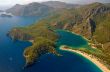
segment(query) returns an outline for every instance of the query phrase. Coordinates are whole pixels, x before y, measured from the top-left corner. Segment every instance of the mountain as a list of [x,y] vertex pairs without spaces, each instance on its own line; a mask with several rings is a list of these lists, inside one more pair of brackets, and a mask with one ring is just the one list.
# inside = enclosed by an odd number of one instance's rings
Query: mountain
[[[60,28],[69,30],[80,34],[84,36],[89,39],[90,38],[91,40],[91,36],[92,38],[94,34],[93,34],[95,31],[97,27],[98,24],[99,26],[101,21],[103,22],[106,18],[109,19],[110,8],[104,5],[105,4],[98,3],[94,3],[92,4],[86,5],[79,8],[73,9],[68,9],[61,11],[58,13],[54,15],[50,18],[52,20],[50,20],[52,24],[50,25],[54,25],[57,27],[55,28]],[[89,27],[86,27],[87,26]],[[89,28],[90,27],[92,28]]]
[[104,4],[110,7],[110,3],[106,3]]
[[63,2],[57,1],[49,1],[41,3],[50,7],[57,8],[57,9],[60,8],[72,8],[80,6],[76,4],[71,4]]
[[16,16],[20,15],[21,17],[22,13],[23,9],[24,11],[24,5],[17,4],[11,8],[7,10],[6,11],[6,12],[11,13],[14,15],[18,15]]
[[[29,40],[30,38],[33,40],[36,40],[34,39],[36,36],[37,38],[36,33],[39,32],[38,36],[39,35],[41,35],[51,37],[49,38],[53,37],[56,39],[57,39],[56,36],[54,36],[54,30],[59,29],[66,30],[72,32],[73,32],[82,36],[88,39],[88,41],[90,44],[90,46],[95,46],[96,48],[83,49],[79,49],[87,53],[91,54],[96,57],[102,62],[110,69],[110,7],[106,5],[101,3],[96,2],[94,3],[82,6],[77,8],[67,9],[62,9],[57,12],[53,12],[55,13],[51,16],[48,16],[48,17],[42,20],[41,20],[37,23],[32,26],[26,28],[22,28],[14,29],[11,31],[10,30],[9,36],[13,38],[18,39],[26,38],[26,40]],[[93,51],[96,50],[96,52]],[[27,36],[29,37],[24,37]],[[35,37],[33,38],[30,37]],[[47,34],[49,35],[46,35]]]
[[54,11],[59,11],[59,9],[67,8],[66,9],[78,7],[80,6],[76,4],[70,4],[62,2],[56,1],[46,1],[48,2],[39,3],[35,2],[25,5],[16,4],[16,5],[11,8],[7,9],[6,12],[11,13],[16,16],[46,16]]
[[21,5],[17,4],[11,8],[7,10],[6,11],[6,12],[11,13],[16,16],[45,16],[49,14],[53,9],[53,8],[39,3],[34,2],[26,5]]
[[82,6],[82,7],[74,9],[69,9],[61,11],[60,12],[56,14],[51,17],[46,21],[51,20],[47,23],[49,24],[53,27],[57,28],[58,29],[63,29],[68,30],[75,33],[83,36],[88,39],[91,44],[92,42],[91,47],[92,45],[94,46],[100,51],[103,53],[93,53],[92,51],[83,49],[84,51],[93,55],[97,57],[109,68],[110,64],[110,53],[109,55],[110,51],[110,7],[107,6],[101,3],[95,2],[97,3],[94,3]]
[[0,12],[5,12],[1,10],[0,10]]

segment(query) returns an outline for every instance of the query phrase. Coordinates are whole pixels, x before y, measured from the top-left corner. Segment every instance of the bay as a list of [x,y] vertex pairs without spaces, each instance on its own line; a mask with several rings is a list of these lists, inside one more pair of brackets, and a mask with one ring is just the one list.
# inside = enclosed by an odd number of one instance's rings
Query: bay
[[14,27],[21,27],[28,26],[36,22],[37,20],[38,22],[40,18],[36,17],[10,17],[12,18],[4,17],[0,17],[0,72],[101,72],[101,71],[97,66],[87,59],[77,54],[66,51],[63,51],[59,50],[59,46],[64,45],[66,45],[76,47],[87,46],[87,41],[86,41],[80,36],[73,34],[69,33],[71,32],[60,31],[57,33],[61,36],[57,43],[58,47],[58,52],[62,54],[64,56],[60,57],[56,56],[52,54],[46,54],[40,57],[37,63],[33,65],[33,66],[23,70],[22,67],[23,67],[25,63],[25,59],[23,57],[23,52],[25,48],[32,45],[30,42],[19,41],[15,41],[13,42],[6,34]]

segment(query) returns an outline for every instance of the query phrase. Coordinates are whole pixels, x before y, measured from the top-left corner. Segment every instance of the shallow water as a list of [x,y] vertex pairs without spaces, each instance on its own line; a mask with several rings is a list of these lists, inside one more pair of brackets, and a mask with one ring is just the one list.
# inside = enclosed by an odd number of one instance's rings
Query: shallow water
[[60,46],[61,45],[66,45],[77,48],[84,47],[88,46],[88,43],[82,36],[78,35],[75,34],[64,30],[59,30],[58,29],[57,34],[61,35],[58,37],[60,37],[58,41],[57,40],[57,44]]

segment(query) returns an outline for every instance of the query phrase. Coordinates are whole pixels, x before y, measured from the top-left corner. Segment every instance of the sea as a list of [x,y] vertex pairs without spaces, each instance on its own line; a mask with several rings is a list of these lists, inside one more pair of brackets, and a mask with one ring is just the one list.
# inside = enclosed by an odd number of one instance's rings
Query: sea
[[32,43],[25,41],[20,41],[18,40],[14,41],[10,39],[7,35],[7,34],[12,28],[17,27],[23,27],[31,25],[37,22],[42,18],[38,17],[21,17],[16,16],[12,17],[0,17],[0,72],[102,72],[96,65],[89,60],[82,56],[78,54],[67,51],[63,51],[58,48],[62,45],[66,45],[71,46],[76,48],[85,47],[88,45],[88,42],[82,37],[78,35],[65,31],[61,30],[57,31],[57,32],[59,35],[60,36],[56,44],[59,46],[56,48],[58,51],[62,56],[57,56],[53,54],[48,54],[42,55],[34,65],[30,67],[23,69],[24,63],[25,65],[25,60],[23,56],[23,53],[24,49],[32,45]]

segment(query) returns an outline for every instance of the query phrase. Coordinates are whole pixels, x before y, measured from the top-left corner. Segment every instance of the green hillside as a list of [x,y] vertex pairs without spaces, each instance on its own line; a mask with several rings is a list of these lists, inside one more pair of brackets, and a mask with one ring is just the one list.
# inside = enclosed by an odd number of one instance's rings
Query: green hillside
[[[106,5],[99,3],[95,2],[97,3],[88,4],[90,5],[85,5],[79,8],[66,9],[62,9],[56,12],[54,12],[52,16],[48,16],[48,17],[38,22],[38,23],[28,27],[24,28],[16,28],[12,30],[9,34],[13,39],[30,40],[35,40],[36,37],[40,37],[47,38],[45,39],[50,41],[54,43],[58,36],[56,34],[53,29],[63,29],[68,30],[72,32],[74,32],[83,36],[89,40],[90,42],[90,43],[94,44],[94,46],[98,49],[96,50],[100,50],[102,54],[96,52],[96,53],[91,52],[90,50],[86,50],[82,49],[82,51],[84,51],[93,55],[99,58],[105,64],[109,67],[110,65],[110,33],[110,7]],[[33,49],[34,44],[33,46],[28,49]],[[52,45],[50,44],[49,46],[53,47],[53,43]],[[47,40],[47,45],[48,43],[48,41]],[[27,50],[30,51],[32,50]]]
[[9,32],[8,36],[9,36],[14,40],[18,39],[20,40],[31,41],[33,45],[29,47],[24,50],[24,54],[23,54],[26,60],[26,64],[25,67],[29,66],[35,62],[37,58],[38,59],[42,54],[48,53],[52,53],[58,55],[58,54],[55,49],[56,48],[55,41],[57,40],[58,36],[53,30],[48,29],[48,26],[47,25],[42,23],[44,21],[42,21],[37,24],[32,25],[32,26],[20,28],[16,28],[12,29],[13,30]]

